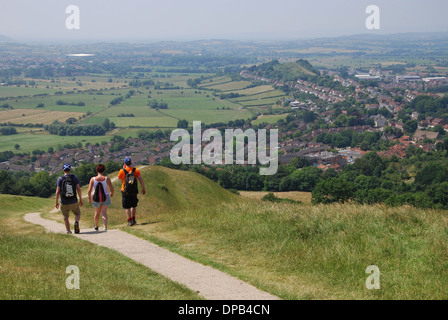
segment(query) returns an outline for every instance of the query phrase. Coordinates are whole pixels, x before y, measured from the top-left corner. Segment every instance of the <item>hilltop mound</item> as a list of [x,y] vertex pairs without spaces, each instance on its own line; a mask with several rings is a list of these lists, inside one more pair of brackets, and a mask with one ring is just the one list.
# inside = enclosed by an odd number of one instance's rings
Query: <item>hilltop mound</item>
[[[151,166],[141,169],[147,192],[145,196],[139,195],[139,212],[172,212],[178,210],[193,209],[221,204],[227,202],[241,201],[238,196],[226,190],[211,180],[197,173],[171,169],[159,166]],[[115,208],[121,208],[121,196],[119,192],[121,185],[121,181],[115,181],[114,186],[117,194],[112,200]],[[110,176],[112,179],[116,174]]]
[[300,79],[305,80],[315,77],[319,76],[319,71],[314,68],[308,61],[303,59],[300,59],[294,62],[280,63],[277,59],[257,66],[253,66],[248,69],[251,73],[255,73],[259,76],[274,80],[285,81],[296,81]]

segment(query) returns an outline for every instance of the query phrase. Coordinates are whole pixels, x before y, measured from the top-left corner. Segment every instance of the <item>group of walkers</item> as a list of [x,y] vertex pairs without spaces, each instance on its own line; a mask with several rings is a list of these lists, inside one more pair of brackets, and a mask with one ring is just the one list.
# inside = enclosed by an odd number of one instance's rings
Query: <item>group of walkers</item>
[[[71,173],[71,166],[65,163],[62,168],[64,175],[58,178],[56,185],[56,200],[55,207],[61,210],[64,219],[64,223],[68,234],[72,234],[69,219],[69,213],[71,212],[75,215],[74,232],[79,233],[80,231],[79,222],[81,214],[81,208],[83,205],[83,199],[78,177]],[[103,164],[99,164],[96,168],[97,175],[91,178],[88,190],[88,195],[89,203],[95,208],[94,223],[93,228],[98,231],[99,218],[102,217],[103,226],[105,231],[107,230],[108,222],[107,210],[111,203],[111,198],[114,194],[114,189],[111,179],[104,175],[106,169]],[[123,167],[119,172],[118,177],[122,182],[121,190],[122,194],[122,206],[126,213],[127,217],[128,226],[132,226],[136,224],[136,209],[139,200],[137,196],[139,192],[137,180],[139,181],[142,187],[141,193],[143,196],[146,192],[143,179],[139,170],[132,166],[132,162],[131,158],[125,157]],[[59,198],[61,202],[59,205]]]

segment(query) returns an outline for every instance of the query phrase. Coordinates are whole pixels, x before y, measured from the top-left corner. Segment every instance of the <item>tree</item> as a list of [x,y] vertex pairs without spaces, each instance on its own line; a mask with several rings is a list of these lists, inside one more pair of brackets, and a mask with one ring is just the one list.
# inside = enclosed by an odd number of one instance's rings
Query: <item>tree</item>
[[435,187],[434,192],[432,199],[434,203],[439,203],[442,208],[446,209],[448,206],[448,182],[444,182],[440,184],[439,184]]
[[218,182],[222,187],[227,189],[232,188],[232,177],[231,173],[226,170],[221,170],[223,171],[219,171],[218,176]]
[[188,128],[188,121],[184,119],[183,120],[179,120],[177,124],[177,128],[184,128],[184,129]]
[[67,124],[72,124],[76,123],[77,120],[75,118],[71,117],[69,118],[64,122]]
[[103,123],[103,126],[107,132],[110,128],[110,120],[107,118],[106,118]]
[[418,122],[415,120],[408,120],[404,123],[403,128],[406,132],[413,133],[417,130],[418,126]]
[[374,175],[380,178],[382,172],[385,168],[385,161],[375,152],[369,152],[359,159],[356,159],[354,165],[353,163],[354,168],[362,174],[366,176],[370,176]]
[[439,163],[429,163],[422,167],[417,173],[415,177],[414,185],[417,190],[423,190],[427,187],[433,184],[435,185],[443,182],[448,181],[448,169],[443,166]]
[[0,128],[0,134],[5,135],[12,135],[17,134],[17,130],[13,127],[4,127]]
[[50,176],[47,171],[40,171],[30,178],[30,184],[33,189],[34,192],[32,192],[33,195],[41,197],[48,197],[52,195],[54,191],[55,179]]
[[4,170],[0,170],[0,194],[7,194],[11,193],[12,189],[11,181],[12,183],[14,180],[12,178],[11,172]]
[[304,122],[309,123],[314,122],[317,117],[317,116],[314,112],[310,111],[305,111],[303,117]]
[[343,203],[349,200],[353,197],[354,190],[352,184],[340,178],[330,178],[330,179],[319,182],[316,186],[312,192],[312,203],[326,203],[341,202]]
[[309,166],[302,169],[299,169],[293,172],[291,175],[292,190],[299,191],[304,191],[311,192],[317,184],[321,179],[322,170],[318,168],[313,166]]

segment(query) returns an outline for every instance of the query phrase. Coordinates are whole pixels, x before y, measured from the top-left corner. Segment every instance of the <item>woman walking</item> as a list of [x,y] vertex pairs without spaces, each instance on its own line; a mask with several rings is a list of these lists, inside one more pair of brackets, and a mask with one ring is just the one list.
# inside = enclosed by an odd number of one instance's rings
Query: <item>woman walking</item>
[[[94,229],[98,232],[98,226],[100,214],[102,217],[103,224],[104,226],[104,230],[107,230],[107,211],[108,207],[111,203],[110,197],[112,197],[114,193],[114,189],[110,179],[106,176],[104,176],[105,168],[104,164],[99,164],[96,169],[97,172],[97,176],[91,178],[88,191],[89,203],[92,204],[95,209],[94,224]],[[92,198],[92,189],[94,193]]]

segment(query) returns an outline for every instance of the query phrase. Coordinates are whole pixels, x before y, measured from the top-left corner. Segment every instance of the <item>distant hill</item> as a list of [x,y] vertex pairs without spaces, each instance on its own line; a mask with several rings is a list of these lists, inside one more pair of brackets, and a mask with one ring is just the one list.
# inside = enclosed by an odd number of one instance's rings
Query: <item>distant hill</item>
[[6,36],[0,34],[0,42],[11,42],[15,41],[13,39]]
[[281,63],[277,60],[275,60],[255,66],[253,66],[248,69],[251,73],[255,73],[260,76],[271,79],[283,81],[296,81],[300,79],[304,80],[308,80],[311,78],[317,77],[320,75],[319,71],[314,68],[308,61],[303,59],[300,59],[294,62]]

